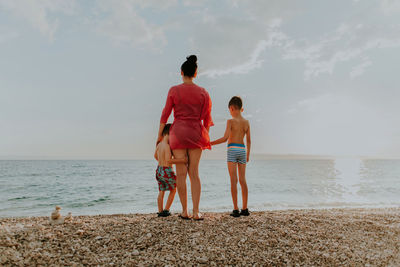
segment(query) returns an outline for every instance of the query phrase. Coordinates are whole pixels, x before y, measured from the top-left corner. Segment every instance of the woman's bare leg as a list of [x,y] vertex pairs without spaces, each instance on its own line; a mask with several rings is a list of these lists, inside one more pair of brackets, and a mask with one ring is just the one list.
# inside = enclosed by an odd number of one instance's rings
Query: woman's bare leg
[[240,164],[239,162],[238,166],[239,176],[239,182],[241,187],[242,197],[243,204],[242,209],[247,209],[248,195],[248,189],[245,174],[246,168],[246,164]]
[[238,180],[237,175],[237,163],[233,162],[227,162],[229,175],[230,175],[231,185],[231,192],[234,209],[234,210],[238,210],[237,191],[237,184]]
[[165,208],[166,210],[170,210],[170,208],[173,202],[175,194],[176,194],[176,188],[175,188],[169,192],[169,194],[166,204]]
[[199,148],[197,149],[190,149],[188,150],[189,162],[189,174],[191,186],[191,190],[193,205],[193,218],[197,219],[201,217],[200,213],[199,212],[199,206],[201,191],[201,185],[198,168],[199,170],[199,164],[202,152],[203,151]]
[[[182,207],[182,211],[181,216],[186,217],[188,217],[187,200],[186,175],[187,177],[187,166],[184,164],[176,164],[177,188],[178,193]],[[185,149],[176,149],[172,151],[175,158],[184,158],[187,154],[187,150]]]

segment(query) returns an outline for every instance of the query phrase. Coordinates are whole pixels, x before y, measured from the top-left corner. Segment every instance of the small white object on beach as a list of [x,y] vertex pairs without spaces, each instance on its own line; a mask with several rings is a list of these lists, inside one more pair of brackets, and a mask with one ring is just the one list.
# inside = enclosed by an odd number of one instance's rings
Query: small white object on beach
[[60,213],[61,207],[57,206],[56,206],[54,211],[51,214],[50,218],[50,223],[53,224],[63,224],[65,220],[66,221],[70,221],[72,219],[72,215],[70,211],[67,216],[64,219]]
[[203,263],[207,263],[208,261],[208,257],[204,256],[200,257],[198,257],[197,260],[198,262]]

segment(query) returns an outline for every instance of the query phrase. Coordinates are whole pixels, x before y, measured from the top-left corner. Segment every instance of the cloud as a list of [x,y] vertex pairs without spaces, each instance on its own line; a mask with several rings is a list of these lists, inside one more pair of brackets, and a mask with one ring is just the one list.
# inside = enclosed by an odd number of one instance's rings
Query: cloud
[[[289,34],[290,30],[297,22],[292,18],[314,15],[305,7],[295,4],[291,1],[242,1],[232,0],[227,3],[231,3],[231,10],[227,8],[226,13],[233,14],[239,10],[240,15],[246,14],[245,18],[241,16],[211,14],[205,11],[202,15],[202,20],[195,26],[196,32],[190,42],[192,49],[200,54],[202,75],[213,77],[230,74],[243,74],[262,66],[264,52],[268,49],[275,48],[284,60],[294,60],[298,59],[304,61],[304,79],[309,80],[323,74],[333,74],[339,64],[347,62],[352,66],[348,75],[352,78],[361,75],[372,62],[369,58],[371,52],[379,49],[400,47],[399,25],[395,23],[390,24],[387,20],[383,19],[378,2],[359,8],[360,3],[354,2],[351,7],[355,11],[347,19],[330,30],[320,27],[320,33],[300,36]],[[386,0],[380,6],[387,9],[396,8],[398,2]],[[361,59],[364,63],[362,65],[355,63]],[[376,17],[376,20],[368,20],[367,17]]]
[[263,62],[260,58],[263,52],[268,48],[278,44],[280,41],[285,39],[284,35],[278,31],[274,32],[272,30],[269,34],[269,40],[263,40],[259,41],[254,49],[250,55],[248,55],[248,60],[244,62],[234,66],[217,69],[210,69],[200,73],[200,75],[205,75],[212,78],[223,75],[230,74],[245,74],[256,68],[260,68]]
[[15,17],[21,18],[25,20],[29,23],[42,34],[52,41],[57,30],[59,22],[58,18],[50,18],[55,14],[65,14],[70,15],[74,13],[75,7],[75,0],[40,0],[36,1],[32,0],[22,0],[16,1],[0,0],[0,8],[10,11]]
[[230,74],[244,74],[262,66],[263,60],[262,59],[263,53],[266,49],[283,45],[286,37],[280,29],[282,22],[298,11],[298,4],[288,0],[273,0],[269,1],[255,0],[226,0],[222,8],[218,9],[206,8],[193,10],[191,19],[195,22],[189,26],[194,30],[189,42],[192,52],[199,54],[200,64],[200,73],[209,77],[215,77]]
[[110,38],[115,44],[129,44],[135,47],[144,48],[148,48],[154,50],[159,50],[167,44],[167,39],[165,35],[165,25],[159,25],[152,23],[145,19],[146,18],[139,13],[143,9],[165,9],[175,5],[178,1],[174,0],[162,1],[128,0],[100,1],[97,10],[97,17],[94,22],[95,23],[97,32]]
[[364,62],[354,67],[353,68],[350,73],[350,77],[353,78],[354,78],[363,74],[364,73],[366,68],[372,65],[372,63],[369,59],[365,59]]
[[252,18],[240,18],[233,16],[217,15],[208,13],[204,13],[195,26],[196,32],[190,40],[190,45],[193,51],[198,54],[201,61],[200,69],[201,75],[205,75],[209,77],[214,77],[229,74],[243,74],[261,66],[263,61],[261,58],[263,52],[269,47],[280,46],[287,37],[280,31],[281,19],[276,15],[272,17],[265,17],[264,20],[256,20]]
[[[339,63],[348,61],[362,57],[367,58],[367,54],[370,50],[396,47],[400,47],[400,37],[396,34],[400,29],[398,26],[389,27],[382,25],[370,25],[366,26],[362,24],[355,24],[351,25],[345,24],[341,24],[335,31],[325,35],[317,40],[308,39],[301,42],[294,40],[286,46],[283,57],[285,59],[302,59],[305,63],[305,67],[304,76],[306,80],[324,73],[328,74],[332,74]],[[353,74],[350,74],[351,77],[356,77],[353,75],[361,75],[366,67],[372,64],[372,62],[363,64],[362,68],[356,65],[356,70],[352,70]]]
[[323,107],[327,105],[332,105],[333,97],[335,97],[331,94],[325,94],[321,95],[305,99],[298,101],[296,105],[290,109],[289,108],[288,113],[293,114],[298,112],[301,111],[316,112]]
[[386,15],[390,15],[398,13],[400,13],[400,2],[397,0],[382,0],[378,2],[380,2],[380,6],[382,10],[382,12]]

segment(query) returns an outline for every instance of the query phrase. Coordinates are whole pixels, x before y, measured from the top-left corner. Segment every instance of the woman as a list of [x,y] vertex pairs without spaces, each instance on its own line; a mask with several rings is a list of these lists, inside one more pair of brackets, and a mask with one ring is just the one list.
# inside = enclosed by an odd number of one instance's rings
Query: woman
[[159,142],[162,138],[162,131],[170,115],[172,110],[174,110],[174,121],[171,127],[169,137],[170,146],[175,158],[181,158],[188,157],[188,166],[181,164],[176,164],[177,180],[177,188],[182,208],[181,218],[186,219],[190,218],[188,213],[187,202],[186,175],[189,174],[191,186],[191,190],[193,205],[193,219],[198,220],[203,219],[199,211],[199,206],[201,190],[201,185],[198,171],[202,150],[207,149],[211,149],[208,132],[210,127],[214,125],[211,116],[211,108],[212,104],[208,93],[204,88],[200,87],[193,83],[193,79],[197,76],[197,57],[191,54],[181,66],[181,72],[183,83],[179,85],[171,87],[168,93],[167,100],[161,116],[158,137]]

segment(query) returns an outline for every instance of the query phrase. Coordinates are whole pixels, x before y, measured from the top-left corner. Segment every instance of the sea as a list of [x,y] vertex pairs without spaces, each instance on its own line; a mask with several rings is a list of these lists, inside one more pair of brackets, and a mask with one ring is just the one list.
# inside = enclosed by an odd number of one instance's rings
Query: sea
[[[49,216],[56,205],[60,206],[62,215],[70,212],[74,215],[137,213],[157,213],[157,201],[158,187],[155,178],[156,161],[152,160],[0,160],[0,217]],[[253,160],[248,163],[246,177],[249,190],[249,209],[253,211],[292,209],[360,208],[400,207],[400,160],[345,158],[335,159],[281,159]],[[230,181],[225,160],[202,160],[200,164],[200,175],[202,186],[200,209],[204,212],[229,212],[233,209],[230,191]],[[180,212],[181,208],[177,193],[170,212]],[[187,183],[188,187],[189,207],[191,208],[189,177]],[[239,190],[239,207],[241,202],[240,189]]]

